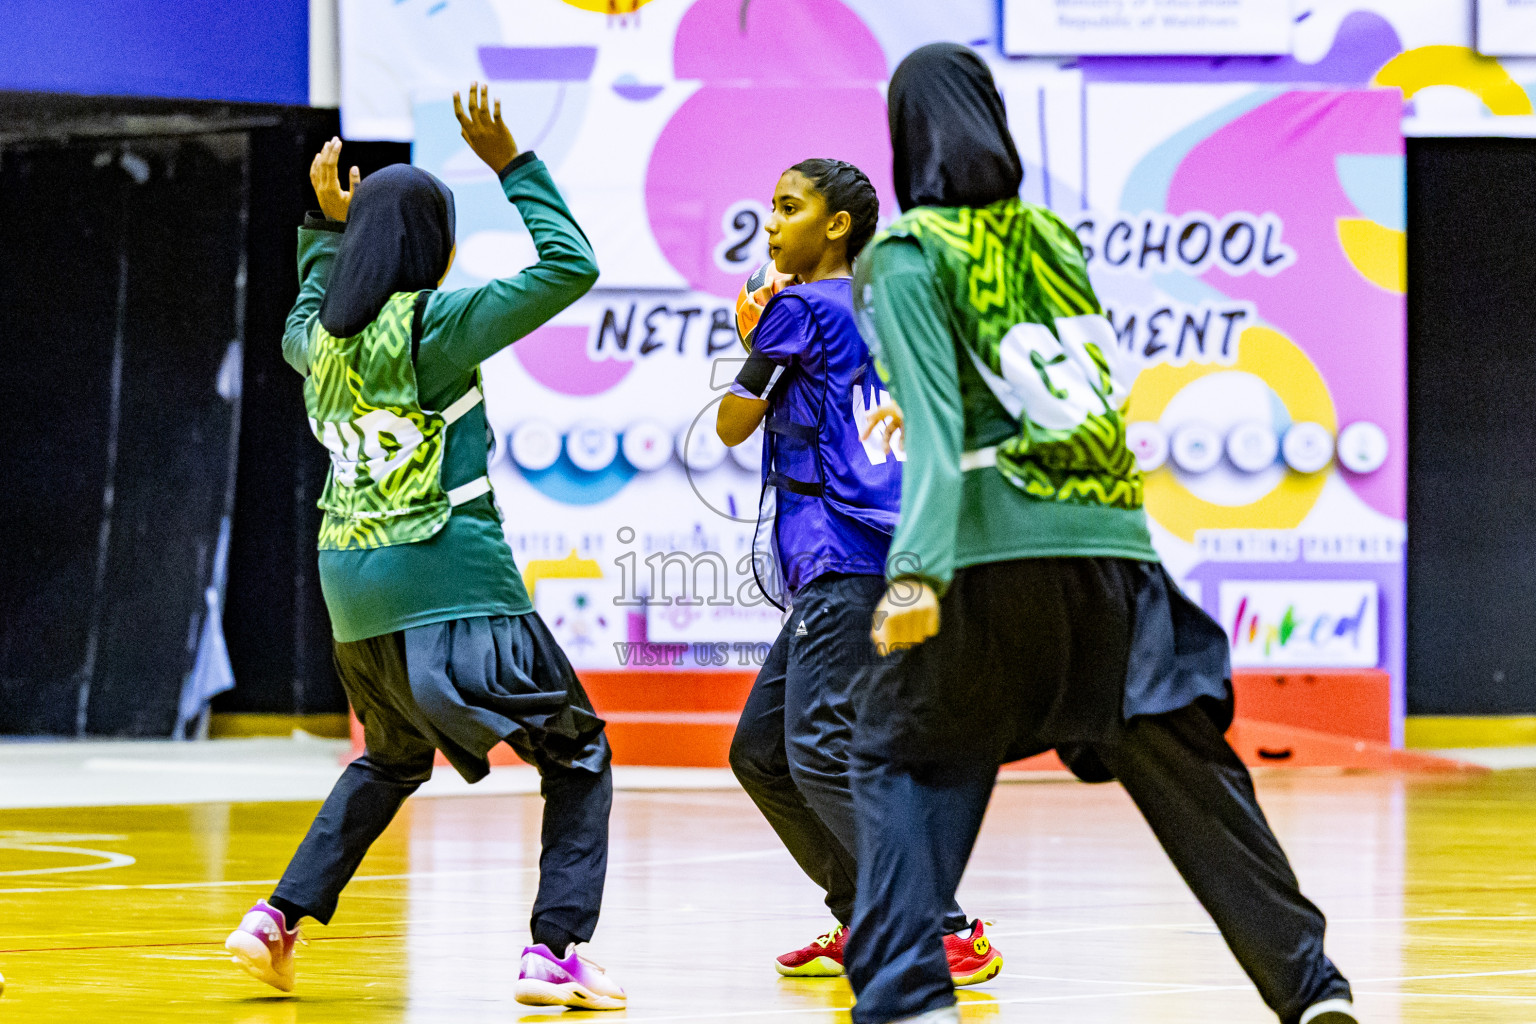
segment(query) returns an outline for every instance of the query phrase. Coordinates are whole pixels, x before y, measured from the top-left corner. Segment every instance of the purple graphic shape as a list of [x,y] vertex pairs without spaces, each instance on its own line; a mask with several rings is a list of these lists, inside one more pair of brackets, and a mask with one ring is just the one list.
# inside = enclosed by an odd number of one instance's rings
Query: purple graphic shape
[[694,288],[717,296],[734,297],[751,267],[729,272],[715,263],[715,247],[725,238],[724,215],[731,206],[748,199],[768,207],[777,178],[787,168],[811,156],[841,159],[859,166],[874,183],[887,219],[896,215],[885,102],[879,86],[888,72],[884,54],[870,30],[839,0],[780,0],[769,8],[749,7],[746,34],[741,31],[739,0],[699,0],[683,17],[673,54],[677,78],[702,78],[705,84],[676,111],[652,150],[646,178],[646,201],[652,232],[668,261]]
[[[741,0],[700,0],[689,9],[679,24],[674,51],[675,78],[750,85],[821,84],[848,85],[857,81],[882,82],[889,76],[886,57],[877,40],[856,14],[837,0],[779,0],[771,5],[759,4],[747,8],[743,32]],[[762,123],[758,117],[768,111],[744,111],[740,123]]]
[[1336,408],[1340,428],[1360,419],[1376,423],[1387,433],[1390,454],[1382,468],[1368,475],[1340,474],[1366,504],[1396,519],[1404,518],[1406,482],[1406,304],[1404,295],[1390,293],[1367,281],[1346,257],[1337,234],[1337,219],[1360,217],[1339,181],[1335,165],[1340,154],[1403,155],[1404,144],[1399,125],[1401,101],[1397,90],[1322,92],[1290,91],[1239,117],[1193,148],[1175,173],[1168,191],[1167,212],[1174,215],[1201,210],[1219,218],[1233,212],[1274,213],[1283,221],[1283,242],[1296,251],[1296,263],[1270,278],[1254,272],[1238,277],[1214,268],[1202,280],[1229,297],[1254,302],[1260,318],[1282,331],[1310,357],[1326,382]]
[[582,397],[600,394],[617,385],[631,370],[633,363],[615,360],[591,361],[586,352],[588,329],[584,327],[543,326],[519,341],[511,348],[522,366],[542,385],[561,394]]
[[590,78],[597,56],[597,48],[589,46],[551,47],[511,47],[485,44],[477,49],[486,76],[497,81],[585,81]]
[[1158,82],[1162,83],[1215,82],[1336,84],[1365,86],[1382,66],[1403,50],[1397,31],[1385,18],[1373,12],[1356,11],[1343,18],[1328,54],[1315,64],[1305,64],[1290,56],[1239,56],[1217,57],[1179,56],[1086,56],[1077,61],[1086,82]]
[[643,102],[651,99],[663,92],[664,86],[647,84],[631,79],[619,79],[612,86],[614,92],[624,99],[634,102]]

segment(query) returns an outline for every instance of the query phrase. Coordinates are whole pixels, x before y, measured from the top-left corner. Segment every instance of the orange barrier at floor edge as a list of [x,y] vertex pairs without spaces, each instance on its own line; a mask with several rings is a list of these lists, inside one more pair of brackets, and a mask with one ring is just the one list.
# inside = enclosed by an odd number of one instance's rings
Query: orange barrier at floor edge
[[[1395,749],[1384,743],[1249,719],[1237,719],[1226,737],[1249,767],[1323,768],[1396,772],[1488,772],[1485,767],[1420,751]],[[603,712],[616,765],[728,768],[728,751],[738,715],[736,711],[625,711]],[[1004,772],[1065,772],[1065,767],[1053,751],[1002,767]],[[509,765],[522,763],[508,746],[500,745],[490,751],[491,765]],[[362,751],[362,730],[353,718],[353,749],[347,760]],[[437,764],[447,764],[440,754]]]

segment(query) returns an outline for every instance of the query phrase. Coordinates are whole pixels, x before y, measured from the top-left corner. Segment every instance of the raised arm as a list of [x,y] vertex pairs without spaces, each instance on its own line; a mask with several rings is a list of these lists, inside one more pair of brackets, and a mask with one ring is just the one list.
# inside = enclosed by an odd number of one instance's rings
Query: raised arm
[[431,341],[423,344],[420,371],[428,373],[428,360],[445,362],[456,373],[467,372],[498,351],[536,329],[588,291],[597,279],[598,271],[592,249],[561,198],[544,164],[531,151],[516,158],[503,174],[503,191],[517,207],[532,236],[540,261],[513,276],[494,280],[478,288],[437,293],[427,310],[424,336]]
[[481,287],[440,293],[433,297],[425,315],[423,347],[417,373],[427,375],[422,387],[429,390],[434,374],[462,375],[501,349],[533,331],[588,291],[599,274],[592,248],[561,197],[545,165],[531,152],[519,153],[501,118],[499,100],[490,108],[485,89],[471,86],[467,111],[454,99],[465,139],[486,164],[499,172],[504,193],[519,211],[535,245],[540,261],[513,276],[495,280]]
[[307,352],[310,323],[318,312],[344,229],[352,194],[360,179],[359,169],[355,166],[350,169],[350,190],[341,190],[337,173],[342,140],[333,137],[313,159],[309,174],[321,208],[320,214],[310,213],[298,233],[298,268],[300,287],[299,295],[285,322],[283,349],[285,359],[302,375],[308,372]]

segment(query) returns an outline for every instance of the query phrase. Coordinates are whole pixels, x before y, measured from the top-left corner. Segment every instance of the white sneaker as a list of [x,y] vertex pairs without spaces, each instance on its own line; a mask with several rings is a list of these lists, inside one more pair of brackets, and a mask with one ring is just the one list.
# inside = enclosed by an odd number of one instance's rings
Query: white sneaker
[[1344,998],[1333,998],[1316,1003],[1305,1010],[1299,1020],[1299,1024],[1358,1024],[1351,1000]]
[[573,943],[564,958],[557,957],[544,943],[525,947],[521,958],[519,977],[514,990],[516,1001],[524,1005],[541,1006],[563,1006],[591,1010],[621,1010],[627,1007],[627,997],[623,989],[597,964],[578,955]]

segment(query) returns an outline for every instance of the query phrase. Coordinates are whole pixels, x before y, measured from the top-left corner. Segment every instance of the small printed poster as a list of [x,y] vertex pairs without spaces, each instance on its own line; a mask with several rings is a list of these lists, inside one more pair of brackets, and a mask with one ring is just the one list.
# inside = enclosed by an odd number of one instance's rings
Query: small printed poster
[[1003,50],[1011,56],[1068,55],[1282,55],[1291,53],[1292,14],[1289,0],[1003,0]]
[[1482,55],[1498,57],[1536,57],[1536,0],[1476,0],[1476,35],[1477,49]]

